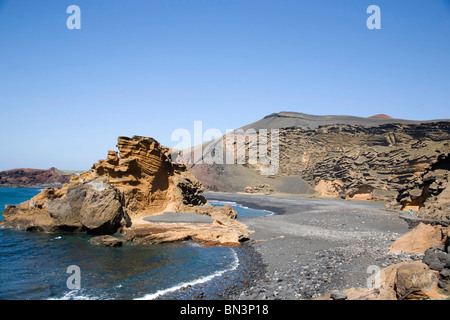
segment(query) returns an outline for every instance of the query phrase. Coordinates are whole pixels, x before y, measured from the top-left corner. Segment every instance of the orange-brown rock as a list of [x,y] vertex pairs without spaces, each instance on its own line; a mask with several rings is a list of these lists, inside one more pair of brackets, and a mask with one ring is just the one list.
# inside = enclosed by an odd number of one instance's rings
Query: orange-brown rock
[[211,245],[238,245],[249,238],[247,237],[254,231],[249,231],[246,225],[236,220],[236,212],[228,205],[221,208],[210,207],[206,208],[195,208],[196,214],[209,215],[213,219],[213,223],[184,223],[162,222],[139,223],[137,225],[123,231],[123,238],[128,241],[143,244],[150,244],[170,242],[190,240]]
[[109,150],[106,160],[102,160],[95,164],[92,169],[77,176],[72,177],[70,183],[65,185],[61,188],[47,188],[30,200],[16,206],[8,206],[3,213],[5,220],[0,223],[6,226],[12,226],[26,230],[47,231],[85,231],[101,234],[113,233],[122,227],[131,225],[130,218],[161,213],[166,210],[177,212],[207,202],[202,195],[203,189],[201,185],[193,176],[185,165],[172,163],[170,156],[170,149],[163,147],[154,139],[136,136],[132,138],[119,137],[118,142],[119,153]]
[[314,189],[320,194],[325,197],[337,197],[343,193],[344,191],[344,185],[340,180],[334,179],[336,180],[330,181],[320,180]]
[[400,252],[411,253],[424,254],[426,250],[435,245],[443,244],[445,241],[445,234],[443,234],[443,229],[440,225],[436,226],[432,226],[428,224],[420,223],[416,228],[405,234],[395,241],[390,248],[390,253],[396,253]]
[[184,164],[177,164],[171,161],[170,154],[171,150],[160,145],[155,139],[135,136],[133,138],[119,137],[117,146],[120,152],[109,151],[106,160],[102,160],[93,165],[93,174],[98,176],[107,175],[109,179],[109,183],[119,189],[123,196],[125,209],[130,216],[137,215],[151,215],[165,211],[181,211],[186,205],[203,205],[206,201],[202,195],[203,187],[195,178]]
[[403,300],[432,299],[441,299],[446,297],[438,292],[439,271],[430,270],[427,265],[421,262],[411,262],[413,263],[404,264],[398,267],[396,274],[394,288],[397,295],[397,299]]
[[[60,188],[47,188],[30,200],[16,206],[8,206],[3,214],[5,218],[2,225],[18,227],[25,230],[42,231],[85,231],[97,234],[109,234],[120,231],[124,240],[139,243],[158,243],[191,240],[208,244],[237,245],[246,240],[251,233],[246,225],[236,220],[236,213],[229,205],[221,208],[199,206],[206,203],[206,199],[202,196],[203,188],[184,164],[177,164],[171,161],[170,149],[162,146],[154,139],[136,136],[132,138],[119,137],[117,146],[120,152],[109,151],[106,159],[94,164],[92,169],[77,176],[72,177],[70,183]],[[142,220],[143,217],[160,214],[166,211],[173,212],[187,211],[211,216],[212,223],[197,223],[151,222]]]

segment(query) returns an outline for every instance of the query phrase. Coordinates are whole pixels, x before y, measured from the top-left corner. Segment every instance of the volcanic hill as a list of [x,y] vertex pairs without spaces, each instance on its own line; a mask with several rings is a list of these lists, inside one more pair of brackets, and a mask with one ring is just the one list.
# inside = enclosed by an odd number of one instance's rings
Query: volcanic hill
[[[205,164],[203,159],[194,159],[194,151],[198,146],[182,151],[178,160],[191,166],[192,171],[208,190],[230,192],[247,192],[255,186],[269,186],[274,193],[313,195],[354,199],[393,201],[392,208],[418,210],[437,202],[442,217],[449,215],[448,207],[442,206],[446,194],[450,192],[448,185],[449,177],[448,167],[450,146],[450,120],[437,120],[417,121],[392,118],[383,114],[367,118],[348,116],[317,116],[291,112],[282,112],[269,115],[260,120],[240,128],[244,131],[248,130],[279,129],[279,168],[276,174],[265,176],[260,174],[261,164],[240,164]],[[226,150],[225,142],[217,139],[200,146],[205,150],[214,150],[221,142]],[[245,148],[247,160],[250,147],[254,147],[252,140],[246,140],[245,145],[236,147]],[[270,153],[271,146],[269,142],[268,147]]]

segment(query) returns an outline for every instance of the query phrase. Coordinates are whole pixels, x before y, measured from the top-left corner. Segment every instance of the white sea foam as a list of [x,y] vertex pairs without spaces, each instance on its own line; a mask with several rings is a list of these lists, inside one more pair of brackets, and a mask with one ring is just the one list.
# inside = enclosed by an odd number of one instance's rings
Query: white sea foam
[[94,296],[89,296],[84,293],[84,289],[79,289],[81,290],[72,290],[68,292],[63,296],[59,298],[50,298],[47,300],[98,300],[102,298]]
[[136,300],[152,300],[158,297],[168,293],[176,291],[184,287],[191,286],[204,283],[221,276],[227,272],[236,270],[239,265],[239,259],[236,252],[232,249],[229,250],[232,250],[234,260],[232,263],[230,268],[218,271],[210,275],[188,282],[178,284],[170,288],[166,289],[160,290],[154,293],[145,295],[144,297],[133,299]]

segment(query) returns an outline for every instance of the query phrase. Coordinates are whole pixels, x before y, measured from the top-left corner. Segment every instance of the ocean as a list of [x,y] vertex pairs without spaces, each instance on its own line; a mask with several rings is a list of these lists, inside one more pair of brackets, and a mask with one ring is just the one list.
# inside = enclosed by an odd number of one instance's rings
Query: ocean
[[[121,247],[115,248],[90,245],[89,240],[92,236],[85,234],[57,233],[33,233],[4,228],[0,230],[0,300],[19,299],[43,300],[52,299],[99,299],[103,300],[114,299],[128,300],[135,299],[156,299],[176,292],[176,299],[192,299],[180,288],[202,284],[206,284],[219,277],[233,273],[239,265],[238,248],[226,247],[204,247],[191,242],[184,242],[167,244],[141,245],[126,243]],[[29,199],[41,191],[40,189],[30,188],[0,188],[0,208],[3,209],[5,204],[17,204]],[[231,204],[238,213],[238,217],[254,217],[267,215],[272,213],[244,207],[236,203],[230,203],[212,200],[215,205],[220,206]],[[73,276],[78,276],[79,287],[75,288],[71,287]],[[73,266],[77,267],[78,273],[73,271]]]

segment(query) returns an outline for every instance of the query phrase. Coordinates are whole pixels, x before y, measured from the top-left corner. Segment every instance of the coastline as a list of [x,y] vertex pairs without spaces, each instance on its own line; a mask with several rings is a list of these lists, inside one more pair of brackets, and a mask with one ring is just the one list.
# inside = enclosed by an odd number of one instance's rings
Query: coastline
[[208,192],[205,195],[208,200],[232,201],[250,208],[274,211],[275,215],[258,218],[239,219],[255,231],[248,242],[239,247],[233,247],[239,259],[239,264],[235,270],[230,270],[201,284],[189,285],[156,297],[155,300],[172,300],[176,299],[203,300],[307,300],[326,294],[332,290],[343,290],[353,287],[365,287],[369,277],[368,268],[374,266],[381,268],[401,262],[421,260],[422,256],[413,254],[388,254],[389,248],[395,239],[409,231],[407,222],[399,218],[400,213],[385,210],[380,202],[350,201],[338,199],[323,199],[300,197],[290,197]]
[[246,244],[239,247],[230,247],[230,250],[234,250],[238,260],[237,266],[224,271],[219,271],[211,275],[203,278],[209,278],[207,282],[200,279],[192,281],[193,284],[179,285],[161,291],[166,292],[158,295],[150,294],[137,300],[145,300],[150,297],[154,300],[230,300],[239,295],[243,292],[250,289],[258,281],[264,278],[266,274],[266,267],[260,254],[250,245]]
[[208,193],[204,194],[209,200],[232,201],[250,208],[274,211],[275,215],[257,218],[237,219],[256,231],[247,242],[238,247],[230,247],[235,253],[239,261],[237,266],[224,270],[219,270],[204,279],[197,279],[188,284],[162,290],[164,294],[154,296],[154,300],[173,300],[177,299],[200,300],[297,300],[307,300],[324,294],[332,290],[342,290],[352,287],[364,287],[369,276],[367,268],[374,265],[382,268],[395,263],[422,259],[417,255],[390,255],[387,251],[395,239],[408,231],[408,224],[399,217],[399,213],[385,210],[381,203],[332,199],[235,194],[229,193]]

